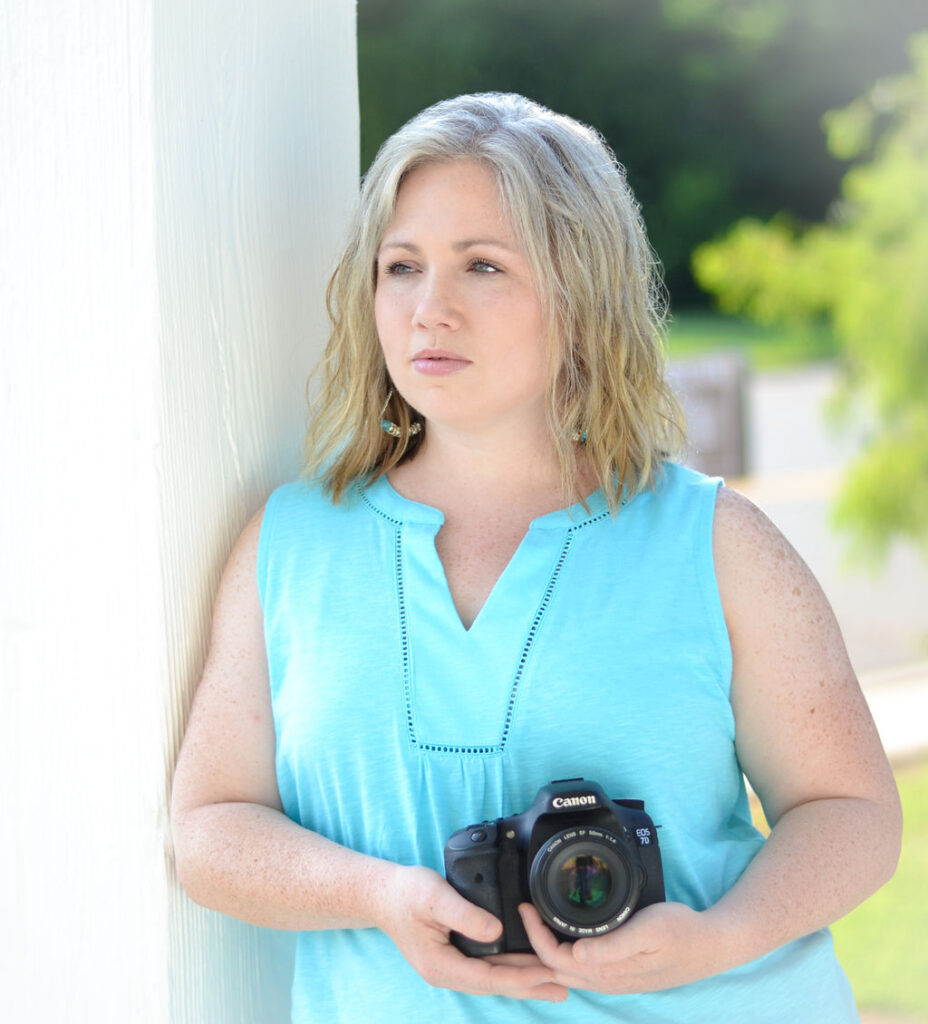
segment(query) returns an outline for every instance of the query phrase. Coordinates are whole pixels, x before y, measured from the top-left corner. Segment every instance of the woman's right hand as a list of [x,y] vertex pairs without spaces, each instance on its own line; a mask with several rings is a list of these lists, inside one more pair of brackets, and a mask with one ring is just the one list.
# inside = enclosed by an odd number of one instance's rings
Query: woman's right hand
[[478,995],[497,995],[512,998],[559,1002],[567,998],[567,988],[553,982],[553,973],[534,954],[510,954],[489,958],[469,957],[450,943],[450,931],[456,931],[476,941],[487,942],[499,937],[502,926],[497,918],[464,898],[439,874],[427,868],[396,866],[393,883],[386,888],[377,916],[377,924],[393,941],[408,962],[429,985]]

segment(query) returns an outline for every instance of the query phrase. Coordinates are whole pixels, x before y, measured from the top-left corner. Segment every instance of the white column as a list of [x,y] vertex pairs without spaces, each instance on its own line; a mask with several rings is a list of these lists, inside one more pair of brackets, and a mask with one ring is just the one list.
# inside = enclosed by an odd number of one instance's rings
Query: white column
[[287,1020],[288,939],[195,908],[177,888],[167,848],[169,779],[206,646],[212,595],[230,543],[272,486],[297,472],[304,417],[304,382],[327,334],[323,295],[359,175],[354,0],[81,0],[10,0],[0,33],[0,755],[0,917],[5,937],[0,965],[3,1018],[19,1022],[268,1022]]

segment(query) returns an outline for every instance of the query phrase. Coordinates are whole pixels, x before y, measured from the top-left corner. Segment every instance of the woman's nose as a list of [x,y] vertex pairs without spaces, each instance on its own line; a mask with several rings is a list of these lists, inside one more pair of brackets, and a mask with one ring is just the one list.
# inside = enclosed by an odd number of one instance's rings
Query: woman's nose
[[436,273],[428,273],[423,276],[422,286],[414,312],[414,326],[429,330],[437,328],[456,329],[460,324],[461,315],[458,301],[452,284],[444,277]]

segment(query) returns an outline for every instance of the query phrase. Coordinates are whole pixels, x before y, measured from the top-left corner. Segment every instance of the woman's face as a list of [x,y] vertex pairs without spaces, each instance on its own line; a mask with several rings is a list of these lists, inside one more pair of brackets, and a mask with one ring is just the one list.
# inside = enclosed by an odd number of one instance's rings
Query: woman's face
[[407,176],[399,191],[394,214],[378,251],[374,310],[378,334],[392,382],[403,397],[432,423],[466,431],[537,429],[544,425],[544,396],[547,379],[546,325],[528,260],[509,221],[502,212],[495,180],[489,169],[468,159],[422,165]]

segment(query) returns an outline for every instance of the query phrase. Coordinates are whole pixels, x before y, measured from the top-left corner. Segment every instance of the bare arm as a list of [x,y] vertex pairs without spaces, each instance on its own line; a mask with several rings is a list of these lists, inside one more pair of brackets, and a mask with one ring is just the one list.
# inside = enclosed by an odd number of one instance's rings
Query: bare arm
[[[283,814],[275,774],[275,737],[263,633],[263,615],[257,591],[256,560],[261,514],[247,526],[229,558],[216,600],[209,656],[196,696],[175,775],[172,802],[173,841],[178,876],[187,893],[200,904],[264,927],[305,930],[377,926],[388,934],[415,969],[432,984],[478,993],[551,1000],[566,998],[565,989],[550,983],[552,972],[531,956],[514,963],[494,964],[465,957],[448,942],[452,929],[484,942],[498,936],[501,925],[491,915],[462,898],[437,873],[421,867],[405,867],[350,850],[300,826]],[[332,878],[352,880],[350,885],[332,885]]]
[[[179,879],[194,901],[253,923],[270,927],[299,929],[369,925],[373,900],[342,906],[337,899],[380,889],[388,865],[347,851],[298,826],[282,813],[274,766],[275,741],[263,635],[263,620],[257,590],[255,567],[261,515],[247,526],[229,558],[216,600],[209,655],[194,703],[174,779],[172,817],[175,858]],[[313,892],[307,882],[323,870],[336,870],[332,860],[357,860],[344,868],[354,871],[359,883],[357,890]]]
[[901,814],[894,780],[829,604],[808,568],[769,520],[745,498],[724,488],[718,496],[714,533],[715,566],[733,652],[732,704],[736,722],[736,745],[741,764],[761,800],[773,830],[767,842],[732,889],[707,911],[697,912],[680,904],[660,904],[644,909],[620,929],[600,938],[560,947],[531,906],[523,910],[532,945],[565,985],[614,992],[648,991],[686,983],[752,960],[787,942],[835,921],[885,883],[894,871],[900,847]]
[[752,958],[787,941],[833,922],[858,905],[891,877],[900,852],[901,812],[894,779],[829,603],[806,565],[768,519],[744,497],[723,489],[718,500],[715,537],[717,571],[734,653],[732,696],[739,759],[761,801],[773,832],[737,886],[713,910],[730,927],[741,956]]

